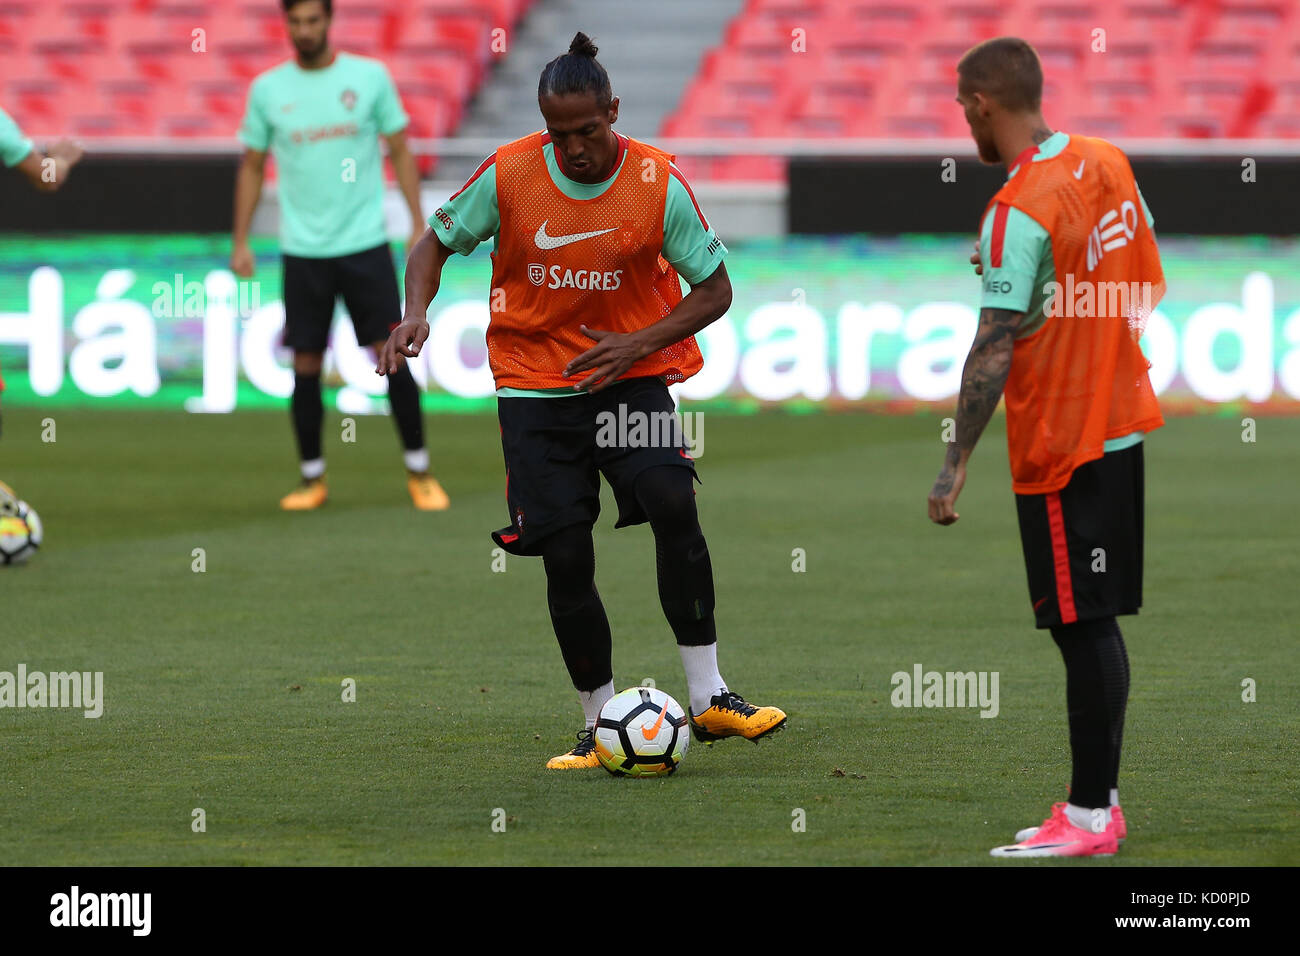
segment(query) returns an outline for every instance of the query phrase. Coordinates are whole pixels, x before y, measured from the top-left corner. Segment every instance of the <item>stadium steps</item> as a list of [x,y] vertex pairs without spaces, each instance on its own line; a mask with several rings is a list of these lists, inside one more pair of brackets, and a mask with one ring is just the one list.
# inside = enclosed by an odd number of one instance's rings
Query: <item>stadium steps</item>
[[[580,30],[592,37],[600,51],[597,57],[611,75],[615,94],[620,97],[619,130],[634,137],[653,140],[663,120],[677,105],[707,48],[718,43],[727,23],[741,10],[744,0],[657,0],[653,3],[591,3],[586,0],[543,0],[533,7],[513,36],[508,54],[479,90],[457,131],[457,136],[480,137],[506,142],[543,126],[535,100],[539,76],[546,63],[566,50],[574,34]],[[483,158],[447,158],[439,165],[439,178],[464,181]]]

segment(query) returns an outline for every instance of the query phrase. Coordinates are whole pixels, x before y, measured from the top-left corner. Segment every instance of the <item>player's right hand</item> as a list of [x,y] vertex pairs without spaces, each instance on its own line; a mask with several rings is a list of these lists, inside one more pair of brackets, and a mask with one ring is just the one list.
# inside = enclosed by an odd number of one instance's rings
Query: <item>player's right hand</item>
[[385,375],[398,370],[401,366],[403,360],[398,356],[417,357],[429,334],[429,324],[424,316],[408,316],[393,331],[380,351],[376,368],[376,374]]
[[67,139],[62,139],[49,146],[46,150],[46,155],[61,161],[70,168],[78,162],[84,154],[84,149],[77,143]]
[[974,265],[976,275],[982,275],[982,263],[980,253],[980,244],[978,240],[974,244],[975,251],[971,256],[969,261]]
[[235,275],[241,278],[252,278],[255,268],[255,258],[250,246],[246,243],[240,243],[233,247],[230,262],[230,266]]
[[955,510],[955,503],[963,488],[966,477],[966,467],[964,463],[958,462],[955,466],[946,461],[936,480],[928,498],[928,509],[930,520],[937,524],[947,526],[957,521],[960,516]]

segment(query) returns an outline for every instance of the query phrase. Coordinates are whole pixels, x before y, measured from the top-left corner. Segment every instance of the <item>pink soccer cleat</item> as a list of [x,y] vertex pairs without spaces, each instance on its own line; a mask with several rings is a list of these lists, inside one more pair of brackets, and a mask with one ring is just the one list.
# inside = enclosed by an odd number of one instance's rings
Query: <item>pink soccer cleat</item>
[[1071,823],[1065,812],[1066,803],[1053,804],[1051,815],[1030,838],[1016,844],[994,848],[990,852],[994,857],[1011,858],[1109,856],[1117,853],[1118,845],[1113,822],[1099,833],[1078,827]]
[[[1111,805],[1111,826],[1114,830],[1116,838],[1118,843],[1123,843],[1127,835],[1126,822],[1120,805]],[[1036,826],[1022,829],[1016,833],[1014,839],[1016,843],[1021,843],[1031,838],[1039,831],[1040,827]]]

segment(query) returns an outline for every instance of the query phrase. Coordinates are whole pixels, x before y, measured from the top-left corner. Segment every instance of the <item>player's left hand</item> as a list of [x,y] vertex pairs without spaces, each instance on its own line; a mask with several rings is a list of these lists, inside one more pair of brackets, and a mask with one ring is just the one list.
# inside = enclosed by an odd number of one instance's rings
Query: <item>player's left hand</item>
[[964,485],[966,474],[965,464],[952,465],[945,463],[934,483],[928,499],[929,518],[935,523],[946,526],[955,523],[960,517],[955,510],[955,503]]
[[637,361],[645,356],[646,352],[635,335],[588,328],[582,324],[579,331],[598,343],[568,363],[562,375],[566,378],[591,370],[591,374],[575,385],[575,390],[587,390],[593,394],[614,383]]
[[411,358],[419,356],[421,349],[428,337],[430,329],[427,320],[421,316],[407,315],[393,331],[380,349],[377,358],[376,374],[383,375],[398,372],[404,361],[403,356]]

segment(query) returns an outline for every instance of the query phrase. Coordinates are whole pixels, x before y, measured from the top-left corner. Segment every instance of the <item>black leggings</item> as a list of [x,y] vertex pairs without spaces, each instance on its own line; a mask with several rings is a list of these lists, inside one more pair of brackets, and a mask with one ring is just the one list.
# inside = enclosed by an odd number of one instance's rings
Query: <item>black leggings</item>
[[[707,546],[696,515],[691,470],[680,466],[664,465],[647,469],[635,478],[634,491],[649,520],[655,537],[659,595],[664,613],[680,645],[707,645],[716,641],[712,571]],[[612,680],[611,639],[608,621],[594,581],[595,557],[590,524],[576,524],[549,535],[541,547],[547,579],[547,597],[552,622],[567,669],[577,690],[592,691]]]
[[1121,631],[1115,618],[1109,617],[1051,628],[1051,632],[1063,656],[1067,672],[1067,702],[1073,767],[1070,802],[1084,808],[1103,808],[1109,806],[1109,790],[1117,787],[1125,714],[1130,681],[1129,663]]
[[634,488],[638,501],[649,519],[655,538],[658,587],[661,606],[679,645],[694,646],[716,643],[713,576],[708,548],[697,518],[692,472],[684,467],[661,465],[646,470],[637,477]]

